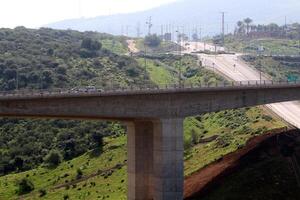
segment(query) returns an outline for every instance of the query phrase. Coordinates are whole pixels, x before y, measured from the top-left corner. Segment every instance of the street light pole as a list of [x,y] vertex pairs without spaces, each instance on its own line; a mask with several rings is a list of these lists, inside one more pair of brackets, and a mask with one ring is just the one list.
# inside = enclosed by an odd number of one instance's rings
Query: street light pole
[[179,50],[179,57],[180,55],[179,64],[179,69],[178,67],[179,73],[178,72],[179,77],[178,79],[179,83],[179,87],[181,88],[181,71],[182,59],[181,55],[182,57],[181,53],[182,55],[181,50],[182,52],[181,47],[181,43],[182,43],[180,34],[179,30],[176,31],[177,35],[177,39],[179,47],[178,46]]
[[145,73],[144,77],[146,80],[147,66],[147,58],[146,57],[147,53],[146,44],[144,40],[144,52],[145,50],[144,57],[144,69]]

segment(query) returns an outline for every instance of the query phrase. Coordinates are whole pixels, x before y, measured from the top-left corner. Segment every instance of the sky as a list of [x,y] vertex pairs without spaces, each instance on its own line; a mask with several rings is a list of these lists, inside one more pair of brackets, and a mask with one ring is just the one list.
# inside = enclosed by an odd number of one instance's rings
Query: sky
[[84,17],[91,17],[121,13],[127,13],[145,10],[164,4],[176,1],[177,0],[0,0],[0,27],[13,28],[17,26],[24,26],[30,28],[37,28],[43,25],[63,20]]

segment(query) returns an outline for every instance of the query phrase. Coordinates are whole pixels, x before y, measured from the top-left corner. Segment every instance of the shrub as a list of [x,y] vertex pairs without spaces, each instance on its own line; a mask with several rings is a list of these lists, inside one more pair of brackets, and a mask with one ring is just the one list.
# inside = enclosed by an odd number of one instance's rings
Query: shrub
[[63,197],[64,200],[68,200],[69,199],[69,195],[67,194],[66,193]]
[[47,156],[46,154],[46,157],[44,159],[44,163],[50,167],[54,167],[58,166],[61,162],[62,160],[62,156],[60,152],[56,150],[51,151]]
[[29,193],[34,190],[34,186],[32,182],[28,179],[26,178],[21,179],[17,184],[18,186],[17,194],[18,192],[18,195],[21,195]]
[[83,173],[81,169],[79,168],[78,167],[77,172],[76,178],[79,179],[82,177]]
[[102,44],[99,42],[95,40],[93,40],[90,38],[86,38],[82,40],[81,46],[82,48],[87,49],[93,51],[97,51],[101,49],[102,48]]
[[263,115],[262,118],[263,119],[266,121],[270,122],[271,120],[272,122],[272,117],[267,115]]

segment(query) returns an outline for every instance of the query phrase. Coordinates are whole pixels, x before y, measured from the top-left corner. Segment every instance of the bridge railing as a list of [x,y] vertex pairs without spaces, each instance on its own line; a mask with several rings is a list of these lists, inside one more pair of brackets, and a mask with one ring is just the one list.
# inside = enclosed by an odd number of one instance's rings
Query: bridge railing
[[300,81],[281,81],[259,80],[252,80],[250,81],[229,81],[209,83],[184,83],[180,84],[176,83],[172,84],[163,84],[157,85],[151,84],[147,84],[136,86],[137,85],[123,86],[110,84],[98,88],[96,87],[88,87],[66,88],[55,88],[44,90],[38,90],[27,89],[8,91],[0,91],[0,96],[30,96],[37,95],[41,96],[45,95],[64,94],[82,94],[101,93],[135,91],[150,91],[148,90],[154,91],[173,90],[184,89],[219,88],[242,87],[258,87],[279,86],[300,85]]

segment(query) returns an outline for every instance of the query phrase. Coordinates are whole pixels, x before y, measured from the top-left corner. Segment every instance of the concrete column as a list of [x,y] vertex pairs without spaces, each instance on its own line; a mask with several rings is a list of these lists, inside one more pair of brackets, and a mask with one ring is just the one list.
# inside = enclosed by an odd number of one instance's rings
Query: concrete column
[[183,183],[184,179],[183,158],[183,119],[162,119],[155,122],[154,131],[153,154],[153,178],[154,192],[153,199],[158,200],[183,200]]
[[127,132],[128,142],[127,146],[128,156],[128,200],[152,200],[153,193],[152,187],[153,157],[153,123],[150,121],[137,121],[127,124]]
[[183,182],[184,178],[183,173],[183,119],[158,119],[160,120],[139,121],[135,121],[127,125],[128,129],[128,200],[183,200]]

